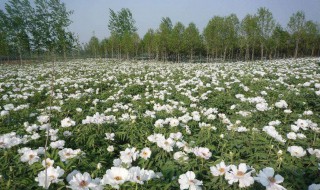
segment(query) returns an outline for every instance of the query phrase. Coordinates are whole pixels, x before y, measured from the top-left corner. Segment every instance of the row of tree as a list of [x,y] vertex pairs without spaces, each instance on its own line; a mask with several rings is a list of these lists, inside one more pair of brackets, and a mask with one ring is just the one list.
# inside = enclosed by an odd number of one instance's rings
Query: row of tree
[[93,35],[90,41],[81,47],[73,33],[67,30],[72,21],[68,18],[73,12],[66,9],[65,4],[57,0],[35,0],[30,4],[30,0],[10,0],[5,5],[5,10],[0,10],[0,60],[11,58],[19,59],[28,58],[39,58],[47,56],[58,55],[64,57],[70,56],[115,58],[120,59],[147,59],[167,61],[193,61],[235,60],[266,59],[305,56],[320,56],[320,33],[319,24],[306,20],[304,13],[300,11],[291,16],[286,28],[276,23],[271,12],[265,8],[259,8],[255,15],[248,14],[240,21],[236,15],[232,14],[224,17],[214,16],[201,33],[194,23],[185,26],[180,22],[173,24],[170,18],[166,17],[162,19],[158,29],[149,29],[143,37],[139,37],[133,16],[129,9],[121,9],[118,13],[111,10],[108,25],[111,35],[101,41]]
[[255,15],[248,14],[240,21],[235,14],[223,17],[219,16],[213,16],[201,34],[194,23],[184,26],[180,21],[173,25],[171,19],[167,17],[162,20],[157,30],[149,29],[143,38],[139,38],[133,17],[129,9],[122,9],[117,13],[111,10],[108,28],[111,32],[111,36],[100,41],[97,37],[93,36],[89,42],[84,47],[83,53],[92,57],[102,57],[124,59],[132,58],[161,60],[165,61],[169,60],[178,62],[183,61],[198,61],[231,60],[269,59],[290,57],[307,56],[320,56],[320,34],[319,25],[311,20],[307,21],[304,13],[300,11],[292,15],[285,30],[280,24],[277,24],[271,12],[266,8],[259,8]]
[[60,0],[35,0],[31,5],[29,0],[10,0],[5,5],[5,10],[0,10],[0,59],[8,59],[10,58],[17,59],[18,56],[21,62],[23,58],[36,58],[55,55],[61,55],[65,57],[77,48],[77,40],[74,34],[66,29],[71,23],[69,17],[73,12],[67,10],[64,3],[61,3]]

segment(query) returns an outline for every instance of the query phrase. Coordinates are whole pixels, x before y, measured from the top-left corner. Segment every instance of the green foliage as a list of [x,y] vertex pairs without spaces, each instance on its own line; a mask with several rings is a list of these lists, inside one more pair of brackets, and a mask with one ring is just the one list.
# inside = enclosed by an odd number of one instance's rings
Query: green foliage
[[275,25],[275,21],[272,14],[268,9],[264,8],[259,8],[258,11],[258,21],[259,33],[261,52],[261,59],[263,59],[264,55],[264,47],[265,45],[269,40],[274,30]]
[[191,63],[193,60],[193,55],[195,51],[200,49],[201,47],[201,39],[200,34],[194,23],[190,23],[186,29],[185,30],[183,35],[183,39],[184,45],[188,53],[189,51],[190,53],[190,57]]
[[296,58],[298,55],[299,44],[304,32],[305,28],[305,22],[306,24],[305,16],[304,12],[300,11],[299,11],[295,13],[290,17],[290,19],[288,23],[288,27],[289,31],[292,35],[294,39],[295,43],[295,50],[294,57]]
[[8,44],[0,41],[6,52],[7,53],[2,55],[16,55],[15,50],[18,54],[21,61],[23,57],[29,58],[32,54],[47,53],[53,53],[66,56],[66,53],[71,52],[74,48],[77,41],[73,33],[67,31],[67,27],[72,23],[69,17],[73,12],[66,9],[65,4],[60,2],[60,0],[35,0],[32,5],[28,0],[9,0],[5,5],[5,13],[1,10],[0,14],[2,27],[7,32],[5,33],[0,32],[0,35],[4,35],[4,38]]
[[[101,57],[122,59],[126,58],[127,60],[131,58],[144,60],[148,59],[178,62],[203,62],[206,56],[206,62],[213,62],[229,60],[245,60],[268,59],[292,57],[297,51],[302,56],[316,56],[319,51],[320,36],[319,33],[319,24],[305,20],[303,11],[298,12],[293,15],[285,29],[277,23],[269,9],[262,7],[258,9],[256,14],[248,14],[240,21],[235,13],[225,16],[215,16],[210,19],[202,32],[199,31],[194,23],[185,26],[180,22],[173,24],[170,17],[163,17],[157,29],[149,29],[140,40],[132,13],[129,9],[121,9],[118,13],[110,9],[110,17],[108,23],[108,28],[110,32],[110,36],[99,43],[97,55],[93,56],[92,51],[88,47],[89,43],[85,45],[84,52],[87,57]],[[298,27],[298,17],[302,19],[302,26]],[[299,28],[300,32],[293,32]]]
[[99,39],[97,37],[93,36],[88,43],[87,45],[86,43],[85,49],[92,57],[97,58],[97,56],[99,48]]
[[[289,189],[306,189],[311,183],[319,183],[318,158],[308,152],[301,158],[292,157],[286,148],[295,145],[305,148],[319,148],[320,141],[319,134],[309,128],[298,132],[304,134],[307,138],[294,140],[286,137],[297,120],[304,119],[319,123],[320,104],[318,96],[315,92],[318,81],[318,66],[314,64],[316,59],[308,60],[302,59],[298,62],[291,60],[283,60],[283,62],[271,62],[207,64],[138,64],[110,62],[82,62],[56,63],[57,75],[54,87],[56,94],[52,105],[61,107],[61,112],[53,110],[50,122],[53,129],[58,129],[57,138],[65,141],[65,148],[80,149],[84,153],[65,162],[60,159],[59,150],[49,146],[46,156],[55,161],[54,166],[60,166],[65,172],[60,183],[50,185],[50,189],[62,189],[69,185],[65,177],[74,170],[90,173],[92,178],[101,177],[114,165],[113,160],[120,157],[120,152],[129,147],[134,147],[139,151],[148,146],[152,152],[150,158],[146,160],[139,158],[133,161],[132,166],[163,173],[163,178],[149,180],[142,185],[131,182],[125,182],[120,189],[179,189],[178,177],[188,171],[194,171],[198,179],[203,181],[202,189],[238,189],[238,184],[229,185],[224,176],[216,177],[211,174],[210,167],[224,161],[227,165],[245,163],[253,167],[257,172],[266,167],[271,167],[286,180],[280,184]],[[15,132],[19,137],[30,135],[24,126],[24,122],[40,125],[36,117],[43,114],[50,104],[48,80],[50,72],[46,67],[50,64],[38,65],[31,64],[26,66],[2,65],[0,71],[4,77],[0,78],[1,87],[3,94],[10,94],[9,99],[0,98],[1,109],[10,102],[17,106],[28,103],[30,107],[18,111],[10,110],[8,115],[0,116],[0,134]],[[0,189],[41,189],[34,179],[44,169],[41,163],[45,155],[38,155],[42,159],[31,165],[22,162],[18,150],[24,147],[35,149],[45,146],[46,134],[44,130],[37,130],[41,138],[9,148],[0,148],[0,164],[1,172]],[[173,151],[168,152],[147,139],[152,134],[159,133],[168,138],[171,133],[182,132],[182,139],[174,141],[188,143],[186,148],[207,147],[213,156],[206,160],[178,146],[173,146]],[[161,127],[155,127],[156,120],[163,119],[178,118],[187,113],[191,115],[197,111],[201,117],[200,121],[192,120],[184,123],[179,119],[180,125],[173,127],[168,123]],[[91,116],[97,112],[109,116],[113,115],[118,120],[114,123],[90,124],[81,123],[87,116]],[[275,127],[279,134],[288,141],[281,143],[263,131],[263,127],[278,119],[282,123]],[[262,97],[268,104],[269,109],[265,111],[258,111],[255,104],[248,99]],[[274,105],[280,100],[285,100],[292,113],[288,114]],[[76,122],[75,126],[65,128],[61,126],[61,121],[69,116]],[[184,151],[188,157],[187,161],[175,159],[174,153]],[[216,119],[209,119],[204,112],[211,107],[218,111],[213,113]],[[247,189],[265,189],[258,182]],[[21,94],[34,92],[25,99],[14,98]],[[105,133],[115,133],[114,140],[107,140]],[[240,132],[235,129],[243,125],[248,131]],[[251,112],[248,116],[239,115],[240,110]],[[243,94],[247,100],[242,101],[235,95]],[[312,110],[314,115],[303,115],[306,110]],[[130,120],[121,119],[124,114],[129,114]],[[157,105],[164,106],[168,109],[156,110]],[[147,111],[154,111],[153,117],[146,115]],[[65,131],[73,132],[71,136],[64,136]],[[222,119],[224,113],[231,123]],[[107,151],[111,144],[114,148],[113,152]],[[96,168],[98,163],[102,165],[100,169]],[[267,95],[262,95],[261,91],[266,91]],[[104,189],[112,189],[107,184]],[[203,122],[209,125],[200,127]],[[26,88],[19,91],[17,87]],[[310,86],[304,84],[310,81]],[[93,100],[99,100],[94,105]],[[81,96],[75,97],[78,92]],[[81,113],[76,109],[81,108]],[[185,125],[189,127],[189,133]]]
[[135,24],[135,20],[133,19],[132,14],[130,10],[126,8],[122,8],[118,13],[115,12],[111,9],[109,9],[110,13],[109,23],[108,24],[108,28],[112,36],[111,49],[112,58],[113,58],[114,50],[115,46],[118,46],[117,53],[119,56],[119,58],[122,58],[121,53],[122,55],[122,50],[128,60],[130,57],[130,55],[137,54],[138,48],[140,41],[139,35],[136,33],[137,29],[134,25]]
[[122,8],[118,13],[115,12],[111,9],[109,9],[110,13],[109,23],[108,24],[108,28],[110,31],[110,32],[120,36],[121,37],[123,37],[125,34],[126,33],[132,34],[137,31],[137,28],[133,25],[135,24],[135,20],[133,19],[132,14],[130,10],[126,8]]

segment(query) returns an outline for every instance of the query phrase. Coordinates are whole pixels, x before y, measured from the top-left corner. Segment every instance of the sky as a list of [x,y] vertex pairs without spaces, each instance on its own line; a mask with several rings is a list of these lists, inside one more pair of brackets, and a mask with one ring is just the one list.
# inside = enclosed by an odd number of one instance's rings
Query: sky
[[[107,28],[109,17],[109,8],[117,12],[124,8],[129,8],[132,13],[135,20],[138,33],[142,38],[149,28],[157,29],[161,21],[162,17],[169,17],[174,25],[178,20],[186,26],[191,22],[195,23],[201,33],[209,20],[215,16],[225,16],[234,13],[238,16],[239,20],[243,19],[246,14],[255,14],[260,7],[267,7],[272,13],[277,22],[286,27],[290,17],[294,13],[298,11],[303,11],[306,16],[306,20],[311,20],[320,23],[320,0],[61,0],[66,6],[68,10],[74,11],[70,18],[74,22],[70,25],[69,30],[75,33],[79,38],[80,43],[87,43],[93,35],[101,39],[111,36]],[[0,8],[4,10],[4,4],[9,0],[0,0]]]

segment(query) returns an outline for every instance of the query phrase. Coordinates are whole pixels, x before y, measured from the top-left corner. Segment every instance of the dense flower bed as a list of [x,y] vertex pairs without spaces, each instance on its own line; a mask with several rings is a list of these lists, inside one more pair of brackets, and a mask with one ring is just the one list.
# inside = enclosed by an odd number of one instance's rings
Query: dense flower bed
[[[246,63],[242,62],[214,64],[177,64],[113,62],[104,60],[79,60],[55,64],[53,73],[51,64],[9,65],[0,65],[0,189],[64,189],[232,189],[320,189],[320,142],[319,138],[320,126],[320,68],[316,63],[317,59],[297,59]],[[48,136],[47,149],[44,147]]]

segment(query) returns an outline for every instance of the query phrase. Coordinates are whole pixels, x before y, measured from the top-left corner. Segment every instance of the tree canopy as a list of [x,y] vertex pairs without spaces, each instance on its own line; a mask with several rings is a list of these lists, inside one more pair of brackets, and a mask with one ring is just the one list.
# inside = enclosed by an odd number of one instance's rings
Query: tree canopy
[[68,31],[68,27],[71,23],[70,16],[73,12],[67,10],[64,3],[60,2],[60,0],[35,0],[32,5],[28,0],[9,0],[5,5],[5,10],[0,10],[1,24],[0,22],[1,28],[0,35],[4,35],[0,43],[2,51],[2,56],[17,56],[16,51],[21,61],[23,56],[28,57],[40,56],[42,54],[60,54],[66,56],[67,53],[73,51],[76,45],[77,41],[76,37],[72,32]]
[[306,21],[304,13],[300,11],[292,15],[286,28],[283,27],[275,20],[271,11],[264,7],[260,7],[255,14],[247,14],[241,21],[234,13],[226,16],[213,16],[208,22],[201,33],[194,23],[190,23],[186,26],[180,22],[173,23],[169,17],[163,17],[157,29],[150,28],[142,38],[139,37],[133,16],[129,9],[121,9],[118,13],[110,9],[110,15],[108,28],[112,36],[104,40],[104,50],[102,55],[109,55],[109,58],[130,59],[128,58],[141,59],[152,59],[166,61],[173,61],[177,62],[186,61],[194,62],[230,60],[244,60],[267,59],[304,56],[313,56],[320,55],[320,41],[319,24],[307,19]]
[[148,59],[179,62],[184,61],[196,62],[230,60],[247,60],[313,56],[320,56],[320,25],[311,20],[307,20],[303,12],[299,11],[291,15],[286,27],[282,26],[275,20],[271,11],[264,7],[259,8],[255,14],[248,14],[240,20],[235,14],[223,16],[213,16],[204,28],[199,30],[195,23],[184,24],[180,22],[173,23],[169,17],[163,17],[158,27],[147,31],[144,36],[139,36],[132,12],[126,7],[117,12],[109,8],[109,16],[107,28],[110,32],[110,36],[100,40],[94,35],[87,44],[80,46],[75,35],[67,29],[71,23],[70,16],[73,12],[66,9],[65,4],[57,0],[35,0],[32,4],[27,0],[10,0],[5,5],[5,9],[0,11],[0,59],[7,58],[21,59],[26,58],[34,58],[51,54],[60,55],[64,57],[71,53],[73,56],[76,52],[83,57],[100,57],[116,59]]

